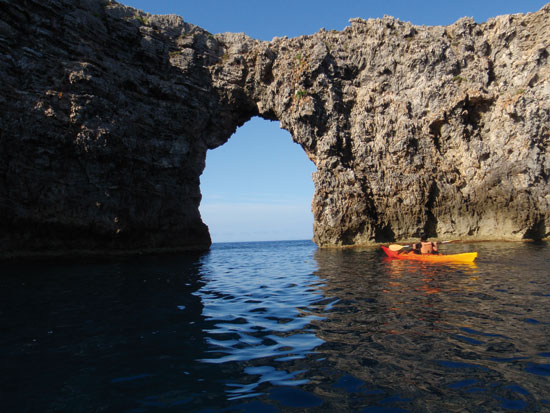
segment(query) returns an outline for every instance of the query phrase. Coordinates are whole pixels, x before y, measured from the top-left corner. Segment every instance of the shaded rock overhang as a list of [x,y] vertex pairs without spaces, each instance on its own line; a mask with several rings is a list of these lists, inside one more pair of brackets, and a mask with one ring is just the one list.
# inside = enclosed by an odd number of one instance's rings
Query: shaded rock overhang
[[501,16],[480,24],[466,17],[449,26],[417,26],[388,17],[368,20],[354,19],[344,31],[320,31],[315,35],[259,41],[235,32],[213,35],[175,15],[154,16],[112,1],[81,0],[19,1],[4,0],[0,2],[0,208],[0,251],[5,255],[52,253],[205,250],[211,245],[210,235],[200,216],[200,177],[205,165],[206,152],[225,143],[238,127],[255,115],[280,122],[317,166],[314,176],[314,241],[321,246],[351,246],[414,238],[424,232],[433,237],[460,239],[541,239],[549,236],[550,224],[548,178],[550,174],[549,138],[550,112],[550,5],[535,13]]

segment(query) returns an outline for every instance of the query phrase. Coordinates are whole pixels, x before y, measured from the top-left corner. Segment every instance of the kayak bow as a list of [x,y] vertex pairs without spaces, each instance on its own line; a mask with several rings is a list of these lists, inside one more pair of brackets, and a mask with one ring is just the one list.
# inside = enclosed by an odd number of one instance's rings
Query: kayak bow
[[411,252],[398,253],[397,251],[393,251],[386,247],[382,246],[383,251],[385,252],[388,257],[396,259],[407,260],[411,260],[429,262],[439,262],[472,263],[478,255],[477,252],[466,253],[456,254],[449,254],[445,255],[441,254],[417,254],[411,251]]

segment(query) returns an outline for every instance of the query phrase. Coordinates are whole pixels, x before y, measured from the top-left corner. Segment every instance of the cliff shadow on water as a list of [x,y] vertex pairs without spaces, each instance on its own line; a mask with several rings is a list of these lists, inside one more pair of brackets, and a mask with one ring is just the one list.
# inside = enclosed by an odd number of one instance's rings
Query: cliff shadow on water
[[205,395],[215,395],[223,401],[223,391],[215,380],[197,379],[216,376],[221,372],[218,367],[195,363],[206,356],[205,321],[201,299],[196,293],[202,286],[202,255],[121,259],[102,262],[3,265],[0,286],[3,336],[0,341],[2,365],[1,389],[4,411],[33,411],[126,410],[137,404],[149,407],[198,403],[206,404]]

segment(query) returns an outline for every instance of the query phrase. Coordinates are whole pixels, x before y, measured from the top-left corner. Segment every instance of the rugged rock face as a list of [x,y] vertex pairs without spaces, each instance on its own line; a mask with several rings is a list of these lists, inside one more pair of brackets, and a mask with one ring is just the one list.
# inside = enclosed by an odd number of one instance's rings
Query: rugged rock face
[[262,42],[240,34],[210,34],[176,16],[153,16],[111,1],[27,0],[0,0],[0,250],[7,253],[80,250],[205,249],[211,242],[198,210],[200,199],[199,183],[207,151],[226,142],[239,125],[256,115],[281,122],[317,166],[313,204],[315,241],[321,246],[357,245],[415,237],[425,231],[431,236],[468,239],[515,239],[548,237],[550,230],[550,151],[550,5],[533,14],[502,16],[479,25],[467,17],[448,27],[419,27],[391,18],[369,20],[353,19],[344,32],[322,31],[311,36]]

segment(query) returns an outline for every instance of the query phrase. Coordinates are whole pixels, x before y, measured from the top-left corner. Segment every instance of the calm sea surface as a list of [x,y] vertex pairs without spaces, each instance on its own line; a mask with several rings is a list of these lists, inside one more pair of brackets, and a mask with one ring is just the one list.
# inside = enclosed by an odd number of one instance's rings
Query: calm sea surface
[[500,243],[448,244],[445,252],[479,251],[476,265],[441,265],[387,260],[378,247],[359,250],[319,250],[310,242],[287,242],[215,244],[207,255],[144,257],[99,263],[0,264],[0,410],[7,412],[117,412],[196,411],[209,412],[346,411],[361,412],[550,411],[550,244]]

